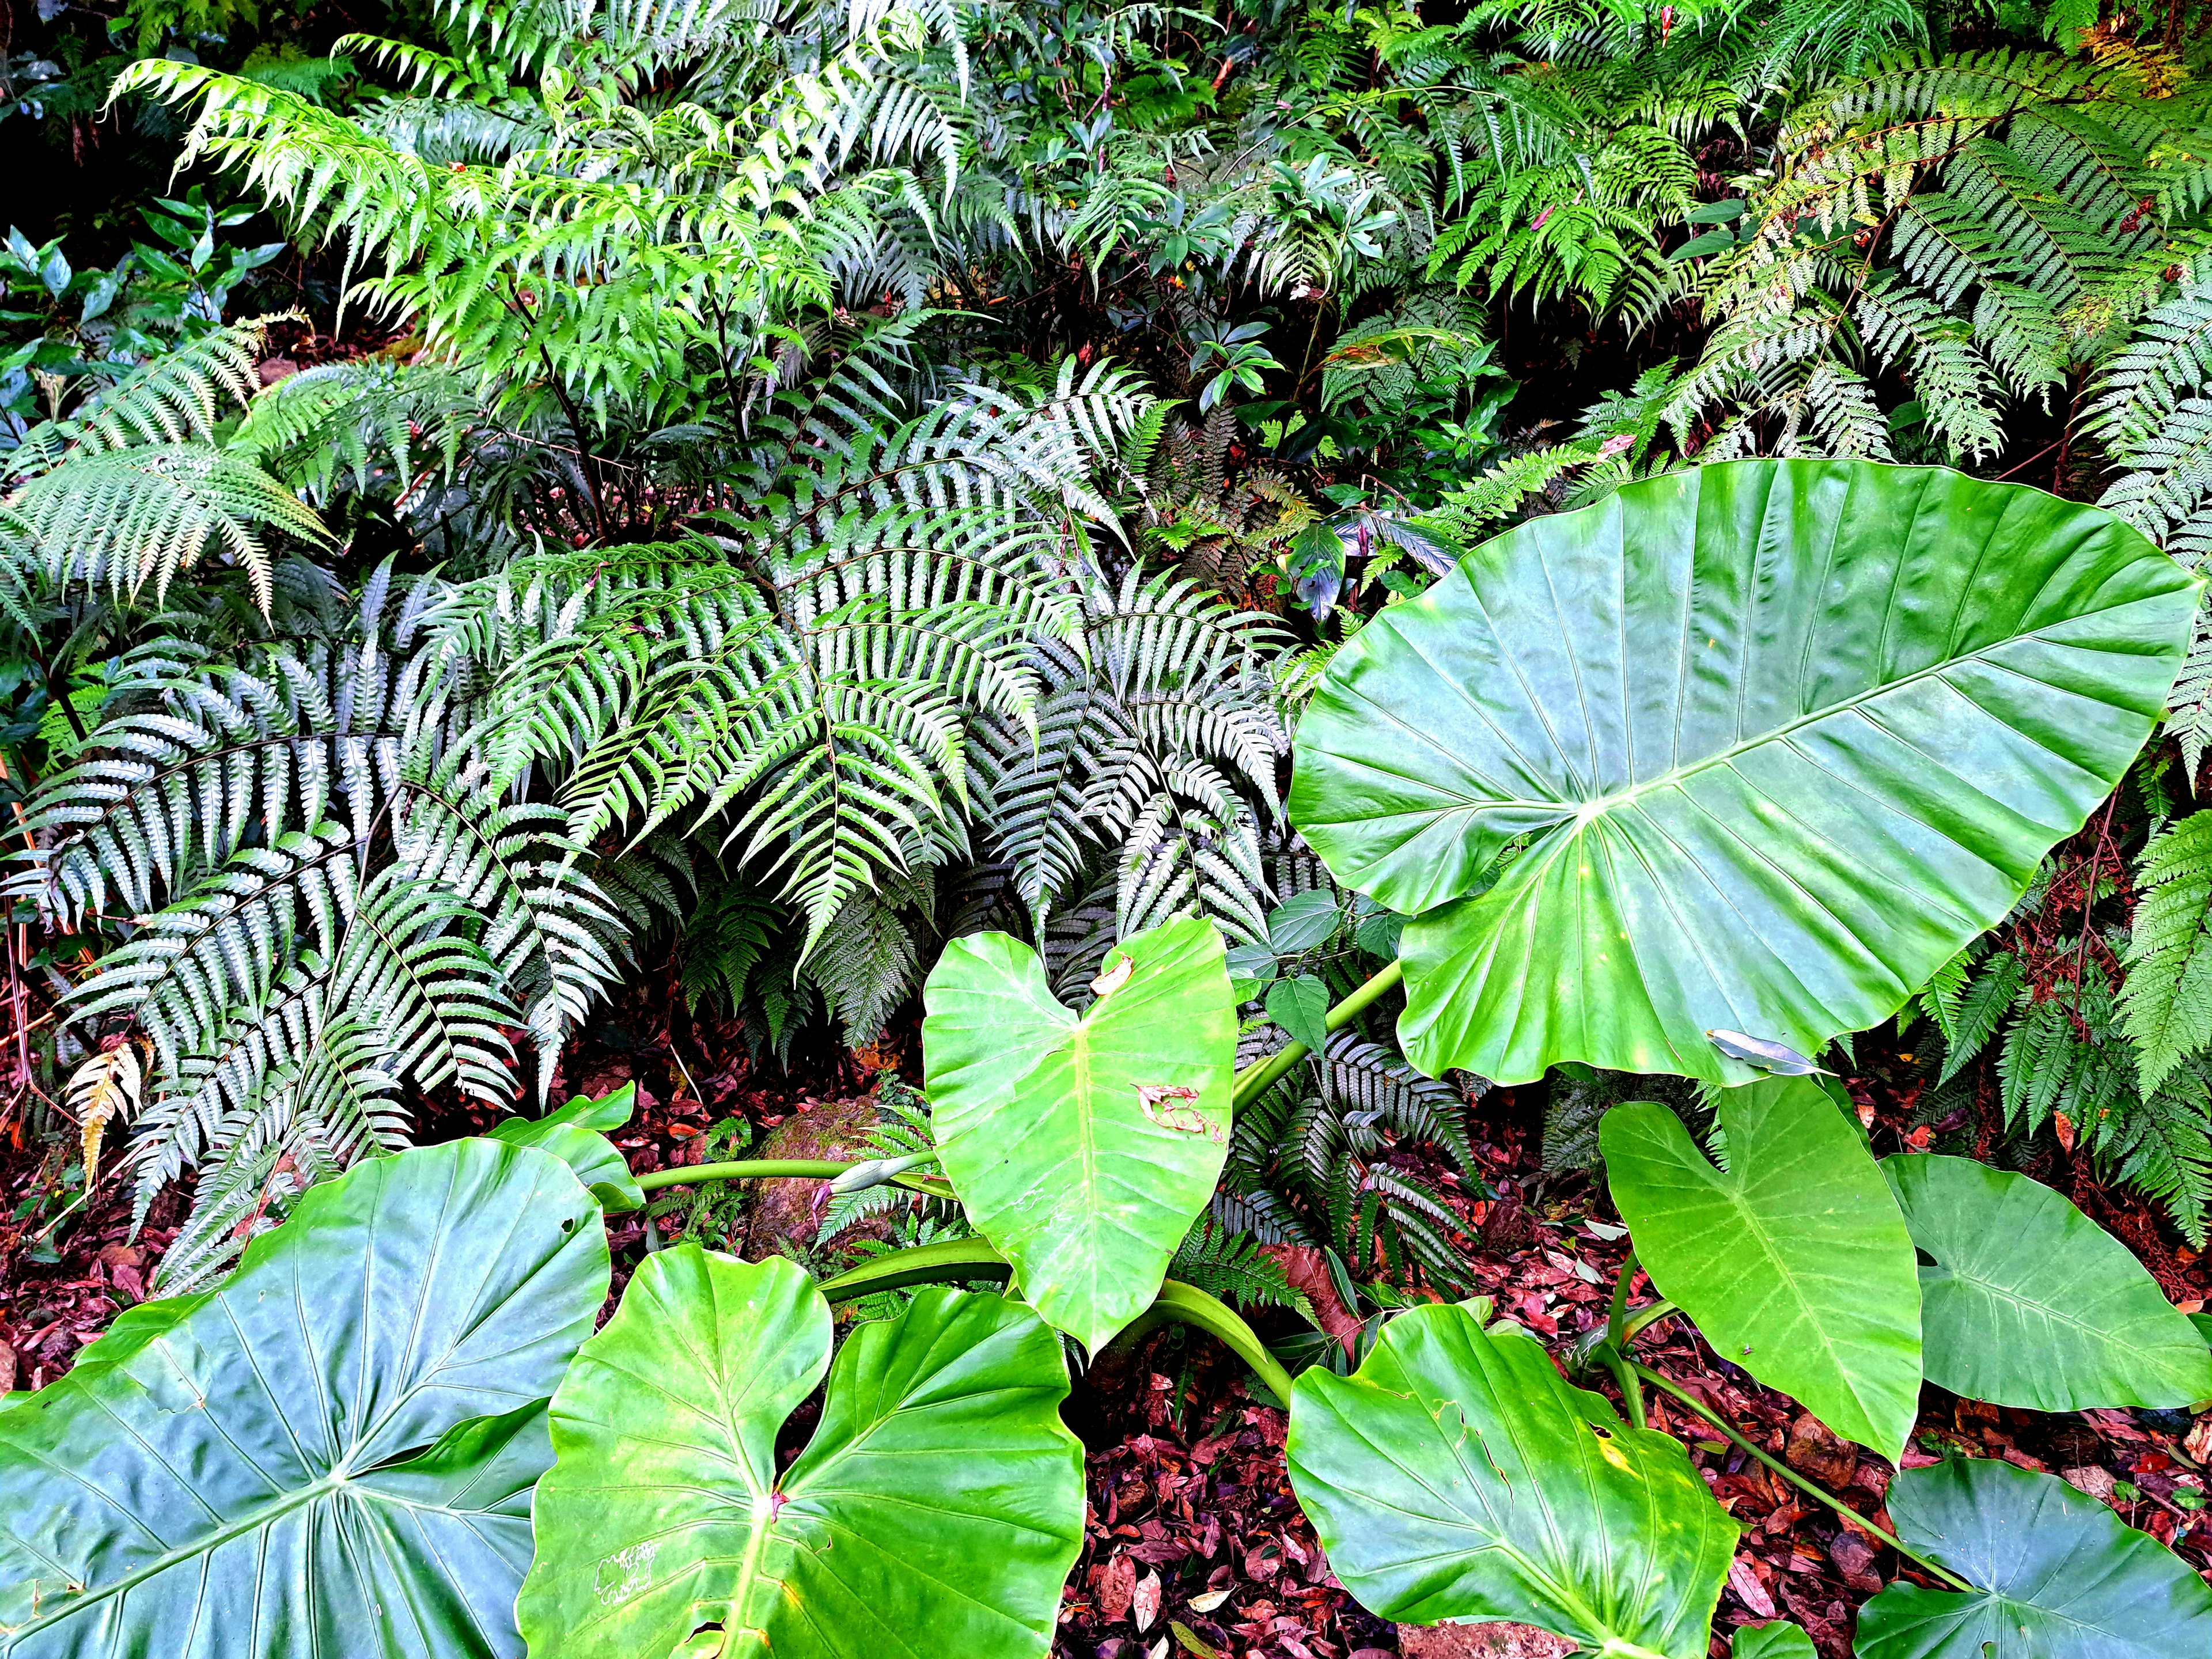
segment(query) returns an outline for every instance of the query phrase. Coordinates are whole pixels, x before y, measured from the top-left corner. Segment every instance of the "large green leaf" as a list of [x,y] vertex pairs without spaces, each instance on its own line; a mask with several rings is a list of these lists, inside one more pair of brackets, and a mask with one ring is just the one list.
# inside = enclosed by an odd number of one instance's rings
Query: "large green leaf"
[[[2197,584],[2136,531],[2097,509],[1943,470],[1850,462],[1755,460],[1698,468],[1628,486],[1598,506],[1528,522],[1474,551],[1419,599],[1388,608],[1337,653],[1298,726],[1291,815],[1340,881],[1417,918],[1404,932],[1407,1052],[1431,1074],[1459,1066],[1504,1083],[1531,1081],[1559,1060],[1741,1083],[1753,1074],[1706,1042],[1715,1028],[1782,1042],[1808,1054],[1893,1012],[1961,946],[2005,915],[2047,850],[2110,792],[2160,716],[2190,635]],[[1528,847],[1476,896],[1491,864],[1518,836]]]
[[1782,1620],[1739,1626],[1730,1644],[1729,1659],[1820,1659],[1808,1632],[1797,1626]]
[[513,1145],[533,1146],[566,1162],[608,1213],[621,1213],[643,1207],[645,1196],[622,1154],[606,1133],[629,1122],[635,1107],[635,1085],[633,1081],[597,1100],[580,1095],[541,1119],[508,1118],[489,1131],[489,1137]]
[[[926,985],[925,1066],[942,1164],[976,1228],[1015,1266],[1023,1295],[1047,1319],[1095,1351],[1151,1305],[1173,1253],[1207,1202],[1224,1161],[1237,1031],[1236,1011],[1219,936],[1206,921],[1188,918],[1152,929],[1118,947],[1100,981],[1111,988],[1080,1018],[1053,997],[1040,960],[1027,946],[1001,933],[967,936],[949,945]],[[1126,981],[1113,988],[1121,957],[1130,964]]]
[[1916,1419],[1921,1375],[1920,1297],[1913,1249],[1896,1200],[1870,1154],[1831,1098],[1811,1079],[1777,1079],[1723,1092],[1719,1104],[1729,1167],[1717,1170],[1668,1108],[1644,1102],[1613,1108],[1599,1129],[1611,1193],[1652,1283],[1690,1315],[1719,1353],[1798,1400],[1835,1431],[1896,1461]]
[[[647,1257],[607,1326],[586,1343],[553,1402],[556,1464],[537,1497],[538,1553],[517,1607],[532,1658],[684,1659],[871,1659],[927,1651],[975,1659],[1039,1659],[1048,1651],[1064,1578],[1082,1542],[1082,1448],[1057,1417],[1069,1384],[1059,1338],[1029,1310],[997,1296],[928,1289],[896,1319],[860,1326],[830,1361],[830,1310],[802,1269],[780,1257],[750,1264],[686,1244]],[[778,1480],[775,1439],[785,1419],[820,1382],[832,1370],[820,1424],[803,1455]]]
[[1916,1154],[1889,1158],[1881,1166],[1898,1196],[1913,1243],[1933,1261],[1920,1268],[1927,1376],[1954,1393],[2004,1405],[2057,1412],[2112,1407],[2171,1407],[2212,1398],[2212,1349],[2134,1255],[2059,1194],[2027,1176],[1957,1158]]
[[2212,1588],[2156,1540],[2125,1525],[2099,1501],[2052,1476],[2035,1474],[1996,1460],[1950,1460],[1935,1467],[1900,1472],[1888,1490],[1888,1510],[1899,1539],[1978,1587],[1972,1594],[1937,1590],[1897,1581],[1861,1610],[1855,1650],[1858,1659],[2172,1659],[2212,1653]]
[[530,1488],[550,1459],[544,1407],[607,1293],[610,1260],[596,1206],[563,1164],[542,1152],[473,1139],[367,1161],[337,1181],[309,1189],[284,1225],[256,1239],[222,1288],[133,1309],[83,1355],[72,1374],[0,1415],[0,1653],[10,1658],[280,1655],[520,1656],[512,1603],[531,1553]]
[[1286,1454],[1294,1488],[1342,1583],[1371,1612],[1402,1622],[1506,1620],[1539,1626],[1619,1659],[1701,1659],[1738,1534],[1672,1437],[1626,1426],[1602,1397],[1567,1385],[1540,1345],[1516,1327],[1484,1328],[1488,1303],[1419,1307],[1395,1317],[1352,1378],[1310,1367],[1294,1383]]

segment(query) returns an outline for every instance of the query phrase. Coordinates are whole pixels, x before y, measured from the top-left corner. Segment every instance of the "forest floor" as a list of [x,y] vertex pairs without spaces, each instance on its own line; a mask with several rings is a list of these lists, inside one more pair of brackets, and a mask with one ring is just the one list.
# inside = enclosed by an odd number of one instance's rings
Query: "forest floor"
[[[1126,1353],[1110,1350],[1078,1385],[1066,1414],[1089,1449],[1090,1516],[1085,1551],[1066,1592],[1056,1654],[1066,1659],[1553,1659],[1567,1644],[1518,1626],[1401,1630],[1368,1616],[1342,1590],[1296,1505],[1283,1465],[1284,1413],[1247,1393],[1242,1368],[1214,1345],[1170,1327]],[[919,1036],[910,1028],[860,1060],[832,1056],[787,1073],[771,1059],[751,1060],[737,1028],[691,1020],[656,987],[594,1024],[566,1063],[553,1098],[639,1083],[640,1112],[617,1139],[638,1172],[698,1162],[738,1118],[760,1137],[833,1142],[876,1071],[904,1066],[914,1076]],[[0,1121],[0,1389],[44,1387],[144,1288],[183,1205],[181,1194],[164,1194],[134,1242],[127,1181],[105,1175],[91,1204],[58,1218],[57,1180],[71,1151],[28,1144],[18,1122]],[[1601,1321],[1625,1244],[1601,1182],[1541,1173],[1538,1091],[1494,1091],[1474,1110],[1481,1183],[1445,1183],[1464,1228],[1459,1241],[1477,1291],[1558,1349]],[[2212,1457],[2212,1413],[2107,1411],[2056,1416],[1965,1402],[1929,1384],[1908,1465],[1958,1451],[2062,1474],[2212,1577],[2212,1513],[2199,1507]],[[1721,1503],[1746,1528],[1717,1618],[1716,1632],[1778,1616],[1803,1624],[1826,1659],[1849,1655],[1856,1608],[1900,1571],[1898,1559],[1856,1524],[1781,1481],[1686,1410],[1654,1395],[1650,1424],[1681,1439]],[[1888,1465],[1844,1444],[1707,1346],[1680,1319],[1665,1320],[1638,1340],[1643,1358],[1794,1468],[1841,1494],[1857,1516],[1883,1526]],[[2212,1289],[2212,1267],[2165,1234],[2139,1199],[2098,1186],[2087,1167],[2054,1150],[2034,1174],[2060,1188],[2133,1247],[2185,1311],[2197,1311]],[[1926,1141],[1908,1130],[1914,1068],[1863,1037],[1851,1089],[1881,1154]],[[617,1291],[646,1247],[646,1222],[630,1216],[612,1230]],[[419,1122],[425,1140],[483,1127],[489,1113],[430,1109]],[[726,1202],[696,1218],[708,1243],[734,1247],[740,1224]],[[778,1183],[785,1223],[818,1203],[819,1183]],[[686,1221],[681,1212],[653,1224],[659,1237]]]

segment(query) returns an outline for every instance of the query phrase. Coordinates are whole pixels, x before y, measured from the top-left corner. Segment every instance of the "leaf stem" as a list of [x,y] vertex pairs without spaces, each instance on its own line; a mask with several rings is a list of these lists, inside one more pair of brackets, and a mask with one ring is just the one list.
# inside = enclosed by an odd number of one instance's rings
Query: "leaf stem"
[[1005,1281],[1012,1277],[1011,1265],[983,1239],[971,1237],[902,1249],[822,1282],[817,1288],[832,1304],[884,1291],[923,1284],[988,1279]]
[[[1255,1062],[1237,1076],[1232,1096],[1233,1107],[1241,1107],[1255,1099],[1310,1052],[1306,1045],[1294,1041],[1266,1059]],[[1332,1033],[1347,1024],[1386,992],[1398,985],[1402,978],[1402,964],[1394,960],[1328,1010],[1325,1018],[1325,1029]]]
[[[736,1161],[678,1167],[645,1173],[635,1177],[640,1188],[646,1191],[720,1180],[791,1178],[833,1179],[869,1160],[841,1161],[795,1159]],[[902,1174],[890,1177],[890,1183],[942,1200],[954,1196],[949,1183],[939,1178]]]
[[[1012,1269],[1004,1258],[981,1238],[968,1238],[909,1248],[866,1263],[821,1283],[818,1288],[832,1304],[880,1291],[927,1283],[1011,1278]],[[1286,1407],[1290,1399],[1291,1376],[1248,1323],[1220,1300],[1191,1285],[1165,1279],[1152,1304],[1121,1335],[1140,1334],[1163,1322],[1176,1322],[1199,1328],[1218,1339],[1248,1364],[1261,1381]]]
[[1654,1370],[1632,1359],[1625,1362],[1636,1375],[1673,1397],[1723,1434],[1732,1443],[1776,1474],[1838,1512],[1942,1582],[1957,1590],[1972,1593],[1977,1587],[1905,1547],[1891,1533],[1870,1521],[1753,1443],[1705,1403]]
[[1632,1425],[1640,1430],[1648,1426],[1640,1381],[1627,1357],[1630,1340],[1628,1301],[1631,1285],[1639,1266],[1632,1246],[1620,1267],[1613,1291],[1607,1320],[1605,1347],[1606,1361],[1620,1387]]
[[1242,1359],[1285,1410],[1291,1402],[1291,1376],[1246,1321],[1219,1299],[1185,1282],[1165,1279],[1152,1305],[1115,1338],[1116,1343],[1139,1337],[1167,1322],[1183,1324],[1212,1334]]

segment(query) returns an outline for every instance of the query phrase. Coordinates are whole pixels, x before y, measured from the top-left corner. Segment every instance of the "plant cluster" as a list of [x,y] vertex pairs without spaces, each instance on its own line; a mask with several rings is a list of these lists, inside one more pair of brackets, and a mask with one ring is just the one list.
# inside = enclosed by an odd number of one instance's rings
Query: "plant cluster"
[[[1887,1014],[1987,926],[2135,761],[2188,643],[2197,585],[2129,526],[2022,487],[1854,462],[1754,461],[1638,483],[1590,514],[1540,520],[1488,546],[1339,653],[1300,722],[1290,810],[1333,874],[1404,905],[1395,960],[1320,1013],[1321,1043],[1400,979],[1414,1054],[1524,1081],[1557,1063],[1681,1072],[1723,1085],[1709,1152],[1666,1104],[1618,1103],[1599,1122],[1608,1188],[1632,1239],[1608,1318],[1567,1360],[1615,1382],[1620,1404],[1568,1382],[1532,1335],[1481,1301],[1408,1307],[1362,1331],[1357,1364],[1287,1367],[1227,1304],[1169,1271],[1186,1262],[1257,1302],[1285,1298],[1202,1227],[1246,1110],[1307,1054],[1302,1039],[1238,1068],[1240,986],[1220,929],[1190,915],[1121,939],[1071,1007],[1035,947],[1001,930],[954,938],[925,986],[925,1113],[910,1103],[869,1158],[823,1170],[847,1198],[892,1183],[956,1204],[971,1232],[884,1252],[821,1283],[787,1259],[749,1263],[689,1242],[648,1255],[598,1331],[610,1267],[600,1214],[640,1207],[651,1187],[794,1173],[772,1160],[631,1174],[605,1134],[629,1116],[628,1093],[359,1165],[309,1190],[219,1287],[134,1308],[61,1381],[0,1413],[0,1487],[9,1516],[0,1621],[11,1656],[140,1647],[239,1602],[256,1607],[254,1650],[374,1627],[393,1652],[860,1655],[917,1630],[981,1656],[1044,1655],[1083,1534],[1082,1447],[1060,1419],[1069,1364],[1170,1320],[1220,1338],[1288,1412],[1290,1478],[1347,1589],[1388,1619],[1516,1620],[1620,1659],[1698,1659],[1739,1536],[1675,1440],[1645,1426],[1645,1389],[1656,1386],[1816,1499],[1843,1505],[1634,1356],[1638,1333],[1671,1313],[1845,1438],[1900,1462],[1925,1379],[1971,1398],[2049,1410],[2185,1404],[2212,1395],[2212,1348],[2120,1243],[2028,1176],[1940,1154],[1874,1158],[1855,1114],[1801,1051]],[[1982,1651],[2101,1655],[2100,1632],[2126,1625],[2157,1652],[2193,1651],[2212,1636],[2212,1589],[2169,1553],[2052,1475],[1956,1459],[1897,1475],[1881,1538],[1918,1567],[1863,1609],[1861,1646],[1894,1659]],[[1279,908],[1269,942],[1285,954],[1333,935],[1318,902]],[[784,1421],[819,1386],[822,1416],[795,1463],[776,1455]],[[1421,1109],[1418,1083],[1334,1043],[1331,1066],[1369,1072]],[[882,1312],[835,1343],[832,1304],[866,1297]],[[1753,1651],[1810,1653],[1803,1632],[1768,1627]],[[1455,677],[1450,665],[1488,659],[1518,672]],[[1983,721],[1946,750],[1929,728]],[[1726,1011],[1771,1036],[1707,1026]]]
[[[1003,0],[435,0],[281,73],[222,48],[6,71],[176,123],[189,179],[144,209],[145,236],[100,270],[17,233],[0,254],[0,653],[15,1068],[85,1196],[127,1170],[138,1224],[181,1182],[191,1200],[154,1289],[55,1386],[0,1404],[0,1656],[359,1645],[410,1655],[870,1653],[913,1639],[980,1659],[1043,1654],[1083,1529],[1082,1451],[1058,1419],[1076,1361],[1176,1322],[1219,1338],[1289,1414],[1291,1477],[1345,1587],[1382,1618],[1533,1623],[1611,1659],[1698,1659],[1737,1537],[1674,1440],[1646,1428],[1639,1333],[1670,1314],[1844,1437],[1898,1460],[1923,1386],[2047,1411],[2212,1400],[2212,1349],[2129,1253],[2023,1164],[2053,1136],[2203,1241],[2212,1182],[2212,822],[2191,809],[2212,712],[2212,628],[2193,572],[2212,539],[2212,193],[2197,47],[2168,22],[1788,0],[1488,0],[1446,22],[1391,4],[1210,11]],[[2167,1551],[2047,1476],[1956,1462],[1897,1475],[1886,1540],[1917,1571],[1867,1604],[1858,1642],[1878,1659],[2202,1650],[2212,1594]],[[775,1163],[720,1124],[706,1164],[635,1176],[612,1142],[629,1097],[550,1106],[562,1052],[626,976],[664,965],[772,1066],[828,1039],[868,1045],[920,1000],[921,1075],[856,1160]],[[1492,1087],[1548,1085],[1547,1167],[1599,1170],[1634,1247],[1603,1329],[1557,1357],[1467,1290],[1443,1173],[1474,1171],[1470,1112]],[[726,1223],[728,1182],[824,1177],[831,1224],[890,1224],[845,1261],[650,1249],[604,1328],[609,1213]],[[1925,1150],[1881,1159],[1822,1063],[1893,1018],[1914,1042]],[[1314,1252],[1363,1323],[1352,1340],[1264,1341],[1237,1308],[1312,1312],[1270,1249]],[[133,51],[258,14],[137,5]],[[489,1136],[414,1146],[429,1102],[494,1108]],[[333,343],[302,370],[275,345],[321,295]],[[1802,1631],[1740,1636],[1738,1659],[1808,1653]],[[795,1463],[777,1437],[817,1389],[821,1419]]]

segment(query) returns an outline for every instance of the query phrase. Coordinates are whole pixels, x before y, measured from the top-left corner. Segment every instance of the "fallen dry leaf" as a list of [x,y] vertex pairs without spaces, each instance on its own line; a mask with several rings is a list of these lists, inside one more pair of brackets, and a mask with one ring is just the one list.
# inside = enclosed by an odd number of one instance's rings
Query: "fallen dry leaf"
[[1771,1619],[1775,1614],[1775,1607],[1771,1596],[1758,1577],[1753,1562],[1747,1557],[1739,1555],[1731,1564],[1728,1575],[1728,1583],[1748,1609],[1761,1619]]
[[1132,1601],[1132,1608],[1138,1630],[1141,1632],[1148,1629],[1158,1616],[1162,1598],[1162,1583],[1157,1572],[1148,1571],[1135,1583]]

